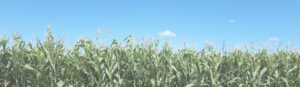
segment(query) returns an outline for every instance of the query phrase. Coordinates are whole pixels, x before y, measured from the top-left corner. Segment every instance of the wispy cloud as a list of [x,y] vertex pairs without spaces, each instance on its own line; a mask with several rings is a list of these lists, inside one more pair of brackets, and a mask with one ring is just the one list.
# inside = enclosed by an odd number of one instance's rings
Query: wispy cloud
[[235,19],[234,19],[229,19],[228,22],[232,24],[237,22],[236,21]]
[[274,41],[280,41],[280,38],[276,37],[271,37],[267,40]]
[[176,37],[177,35],[169,30],[166,30],[162,32],[159,32],[159,36],[162,37]]
[[268,37],[267,45],[269,46],[276,45],[274,46],[279,47],[281,43],[281,41],[279,37],[270,37],[269,39]]
[[88,40],[89,39],[88,36],[82,35],[79,37],[79,40]]

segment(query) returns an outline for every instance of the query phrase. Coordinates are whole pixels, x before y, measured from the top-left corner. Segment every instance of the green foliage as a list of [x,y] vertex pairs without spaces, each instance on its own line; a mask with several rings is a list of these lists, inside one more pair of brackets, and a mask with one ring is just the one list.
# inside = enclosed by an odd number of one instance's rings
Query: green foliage
[[187,87],[217,87],[221,86],[230,87],[259,87],[266,86],[270,87],[285,86],[283,87],[292,86],[290,87],[300,86],[300,78],[299,74],[300,68],[299,52],[284,50],[279,50],[274,53],[268,53],[266,49],[260,50],[256,52],[236,50],[232,52],[225,52],[227,51],[218,52],[209,46],[200,51],[190,48],[185,48],[174,51],[166,44],[159,51],[158,41],[153,41],[150,43],[135,43],[132,34],[124,39],[125,44],[114,39],[111,45],[98,45],[90,40],[79,40],[73,48],[65,48],[62,40],[57,40],[52,36],[49,30],[44,43],[37,40],[36,44],[30,43],[26,43],[17,33],[13,38],[13,43],[10,47],[7,38],[0,39],[0,87],[12,86],[23,87],[23,86],[44,87],[79,87],[83,86],[100,87]]

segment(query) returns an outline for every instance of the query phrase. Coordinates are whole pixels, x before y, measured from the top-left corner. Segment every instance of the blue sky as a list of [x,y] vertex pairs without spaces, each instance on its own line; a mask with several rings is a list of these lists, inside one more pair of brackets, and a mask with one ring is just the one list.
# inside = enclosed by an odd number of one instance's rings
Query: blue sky
[[218,46],[225,40],[225,43],[230,44],[235,44],[243,42],[258,44],[262,44],[269,40],[279,40],[283,43],[290,43],[296,47],[300,47],[300,41],[298,37],[300,37],[300,1],[298,0],[225,0],[152,0],[87,0],[16,0],[0,0],[0,35],[9,35],[16,31],[20,33],[26,40],[32,40],[36,36],[42,38],[48,24],[52,24],[54,34],[66,39],[66,43],[74,43],[80,36],[84,35],[92,38],[96,36],[96,31],[110,30],[112,34],[103,33],[102,37],[108,41],[112,38],[116,38],[121,40],[132,33],[138,40],[144,37],[149,38],[164,38],[169,37],[173,46],[178,47],[182,47],[182,43],[185,41],[198,47],[200,47],[207,41],[214,43]]

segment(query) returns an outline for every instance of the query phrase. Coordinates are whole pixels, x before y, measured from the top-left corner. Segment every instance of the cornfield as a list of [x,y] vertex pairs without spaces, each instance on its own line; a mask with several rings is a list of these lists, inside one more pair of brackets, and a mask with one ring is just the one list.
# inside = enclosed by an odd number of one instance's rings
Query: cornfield
[[214,49],[210,47],[206,47],[199,51],[188,47],[180,49],[174,51],[167,43],[160,48],[158,40],[150,42],[140,43],[134,42],[133,37],[130,35],[121,42],[114,40],[108,45],[99,45],[96,41],[85,39],[79,40],[75,45],[70,48],[66,48],[63,41],[56,39],[52,36],[51,31],[48,31],[45,41],[41,42],[38,38],[35,43],[30,43],[23,40],[21,36],[17,34],[11,38],[12,43],[10,43],[10,39],[3,37],[0,42],[0,87],[22,87],[26,86],[33,87],[106,87],[223,87],[293,87],[300,86],[300,53],[295,51],[280,49],[273,53],[269,53],[266,49],[258,49],[257,51],[241,50],[228,51],[224,50],[220,51]]

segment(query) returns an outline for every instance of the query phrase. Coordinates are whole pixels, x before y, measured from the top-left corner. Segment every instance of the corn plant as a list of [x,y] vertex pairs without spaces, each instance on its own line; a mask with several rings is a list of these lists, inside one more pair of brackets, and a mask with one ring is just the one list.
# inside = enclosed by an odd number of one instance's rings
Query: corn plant
[[43,43],[38,38],[35,43],[29,43],[23,40],[21,36],[16,34],[11,38],[7,38],[3,37],[0,41],[0,87],[9,87],[13,86],[20,87],[26,86],[43,87],[86,87],[84,86],[93,87],[219,87],[221,86],[230,87],[293,87],[300,86],[300,78],[299,74],[300,70],[300,53],[296,51],[281,49],[271,53],[266,49],[259,49],[256,51],[250,51],[254,49],[228,51],[224,50],[220,51],[216,50],[212,47],[208,46],[200,50],[186,47],[178,50],[174,50],[167,44],[159,47],[159,41],[155,40],[151,42],[136,42],[131,34],[122,41],[113,40],[111,44],[107,45],[103,44],[100,45],[95,41],[87,39],[81,39],[72,48],[67,48],[64,44],[63,40],[55,39],[50,30],[48,32]]

